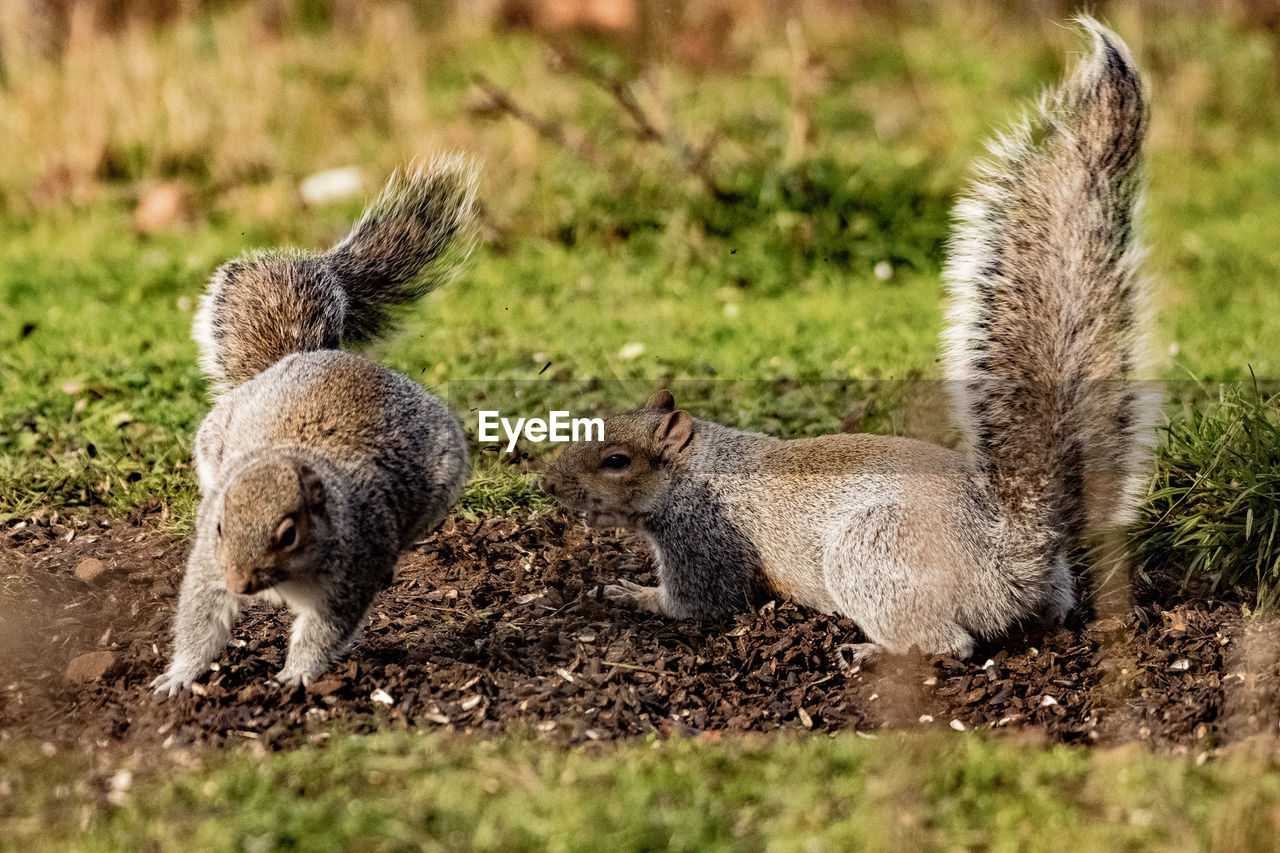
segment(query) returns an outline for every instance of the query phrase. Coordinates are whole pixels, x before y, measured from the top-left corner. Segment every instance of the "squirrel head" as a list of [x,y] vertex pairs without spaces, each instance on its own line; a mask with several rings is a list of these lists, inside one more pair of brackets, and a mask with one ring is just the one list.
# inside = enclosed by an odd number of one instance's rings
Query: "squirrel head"
[[688,412],[677,409],[670,391],[660,390],[652,395],[642,408],[607,419],[602,441],[584,441],[569,446],[539,480],[540,487],[569,509],[583,514],[592,526],[614,526],[631,527],[658,507],[670,486],[686,468],[695,436],[694,420]]
[[217,526],[215,553],[228,589],[235,594],[249,595],[270,588],[301,574],[312,560],[319,536],[326,522],[324,485],[319,475],[311,466],[288,459],[271,459],[252,463],[237,474],[226,489]]

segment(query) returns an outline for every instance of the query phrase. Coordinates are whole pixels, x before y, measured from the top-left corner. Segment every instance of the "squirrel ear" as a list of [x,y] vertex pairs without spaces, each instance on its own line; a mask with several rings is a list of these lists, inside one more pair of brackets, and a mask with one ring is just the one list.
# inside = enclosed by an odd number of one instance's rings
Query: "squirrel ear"
[[660,447],[660,455],[665,456],[681,452],[689,443],[692,437],[693,419],[687,411],[679,410],[668,413],[659,423],[655,431],[655,435]]
[[302,463],[297,465],[296,469],[303,498],[308,509],[314,512],[321,512],[324,508],[326,494],[324,484],[320,476],[310,465]]
[[652,393],[649,397],[646,403],[646,408],[652,410],[662,412],[672,412],[675,408],[675,402],[672,394],[669,390],[661,389]]

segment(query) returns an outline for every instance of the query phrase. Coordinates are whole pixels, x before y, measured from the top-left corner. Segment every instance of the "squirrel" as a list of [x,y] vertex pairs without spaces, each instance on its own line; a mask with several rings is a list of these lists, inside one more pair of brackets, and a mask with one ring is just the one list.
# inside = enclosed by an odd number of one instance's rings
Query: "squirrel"
[[252,252],[217,269],[202,299],[193,328],[216,403],[198,429],[194,453],[200,494],[195,537],[178,599],[172,663],[151,685],[160,694],[175,695],[204,673],[226,644],[240,605],[250,597],[288,606],[295,614],[285,665],[274,678],[288,687],[311,682],[352,645],[376,594],[391,583],[400,552],[438,524],[461,491],[469,465],[464,433],[445,405],[408,378],[338,346],[366,343],[388,327],[392,311],[448,281],[466,256],[474,232],[476,168],[469,159],[455,154],[394,174],[345,239],[323,254],[288,251]]
[[604,598],[675,618],[710,618],[743,607],[758,589],[855,621],[870,642],[855,645],[852,661],[912,651],[969,658],[978,642],[1000,639],[1018,624],[1061,622],[1077,601],[1067,553],[1133,520],[1147,472],[1158,401],[1132,381],[1144,358],[1144,283],[1137,268],[1142,251],[1134,229],[1142,188],[1140,161],[1148,114],[1138,70],[1124,42],[1094,20],[1080,18],[1094,48],[1059,88],[1044,95],[1033,115],[991,145],[992,157],[959,202],[944,275],[951,296],[944,368],[968,453],[891,435],[845,434],[786,440],[694,419],[663,389],[639,409],[605,420],[603,439],[570,445],[540,479],[540,487],[594,526],[622,527],[642,533],[654,552],[659,584],[649,588],[625,580],[602,588]]

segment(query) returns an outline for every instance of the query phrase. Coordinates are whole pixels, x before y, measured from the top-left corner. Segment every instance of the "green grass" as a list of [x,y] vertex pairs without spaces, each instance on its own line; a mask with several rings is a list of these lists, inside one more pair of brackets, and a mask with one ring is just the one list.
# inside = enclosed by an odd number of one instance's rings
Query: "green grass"
[[0,781],[11,794],[0,805],[11,849],[108,851],[144,849],[366,851],[409,850],[886,850],[921,849],[1060,850],[1069,838],[1072,850],[1272,850],[1280,814],[1280,772],[1272,760],[1240,754],[1199,766],[1190,759],[1159,758],[1135,749],[1096,751],[1065,747],[1041,749],[965,734],[805,737],[639,742],[592,751],[550,749],[526,739],[484,740],[403,732],[363,737],[335,736],[329,743],[256,758],[239,749],[204,756],[194,770],[166,764],[132,769],[128,787],[112,780],[131,764],[90,766],[80,758],[23,748],[0,758]]
[[1186,581],[1211,592],[1233,589],[1256,590],[1258,608],[1273,611],[1280,602],[1280,468],[1276,457],[1280,444],[1280,396],[1273,390],[1236,386],[1218,387],[1216,399],[1192,401],[1169,423],[1161,453],[1161,464],[1136,537],[1138,555],[1148,567],[1179,566]]

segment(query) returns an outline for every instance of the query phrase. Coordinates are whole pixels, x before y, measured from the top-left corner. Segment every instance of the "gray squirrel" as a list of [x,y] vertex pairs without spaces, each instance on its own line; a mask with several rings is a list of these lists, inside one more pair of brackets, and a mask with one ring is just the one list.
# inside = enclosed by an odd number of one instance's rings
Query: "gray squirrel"
[[653,548],[660,583],[652,588],[625,581],[603,588],[606,598],[677,618],[715,616],[744,606],[759,586],[800,604],[852,618],[869,638],[851,657],[861,662],[885,652],[972,655],[977,640],[998,639],[1019,623],[1062,620],[1077,600],[1066,553],[1132,521],[1146,476],[1158,401],[1133,380],[1144,364],[1143,293],[1135,219],[1141,196],[1140,159],[1148,114],[1139,75],[1124,42],[1093,20],[1080,18],[1094,48],[1070,78],[1042,99],[1034,115],[991,145],[992,156],[958,206],[945,274],[951,296],[945,361],[954,411],[967,439],[967,454],[906,438],[861,434],[784,440],[694,419],[661,390],[640,409],[606,420],[603,440],[571,445],[540,479],[541,487],[592,524],[640,531]]
[[467,158],[450,155],[395,175],[342,242],[321,255],[292,251],[256,252],[224,265],[212,276],[193,329],[217,402],[196,433],[195,462],[201,495],[195,538],[179,596],[172,663],[151,685],[160,694],[174,695],[202,675],[225,646],[242,601],[249,596],[287,605],[295,614],[286,662],[275,679],[288,686],[314,680],[352,644],[377,593],[390,584],[401,552],[441,521],[461,490],[469,465],[464,433],[445,405],[406,377],[337,347],[367,342],[388,327],[393,311],[449,280],[465,256],[474,229],[476,169]]

